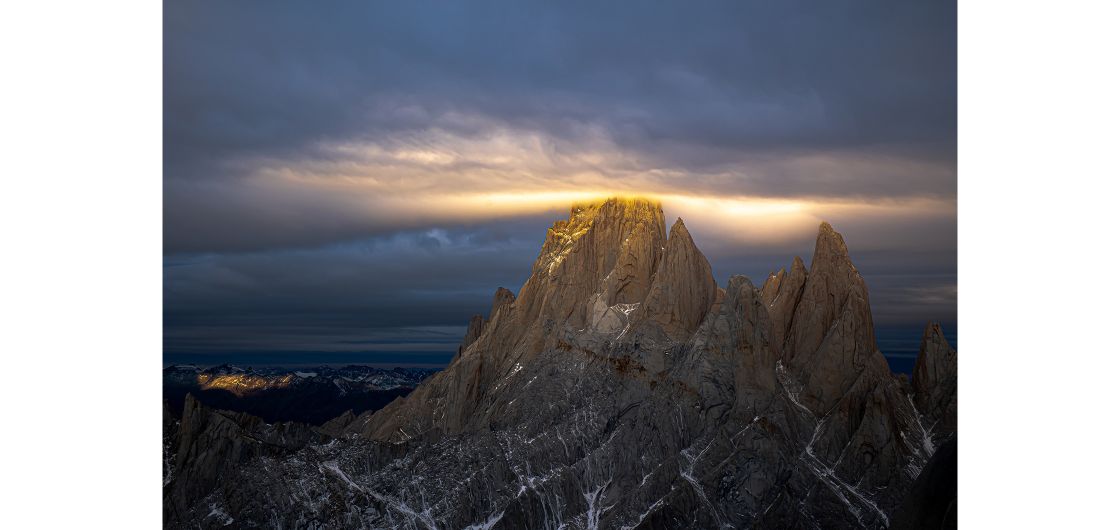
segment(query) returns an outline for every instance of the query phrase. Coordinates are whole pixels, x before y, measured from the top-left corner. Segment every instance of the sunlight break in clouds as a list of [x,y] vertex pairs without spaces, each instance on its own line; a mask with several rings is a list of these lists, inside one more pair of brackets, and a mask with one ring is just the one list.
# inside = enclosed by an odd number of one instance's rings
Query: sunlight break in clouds
[[[880,182],[886,174],[917,175],[927,180],[938,170],[915,160],[821,152],[772,155],[758,160],[746,155],[737,161],[690,169],[664,164],[618,145],[603,130],[587,125],[574,141],[534,131],[503,128],[488,124],[481,133],[456,134],[438,128],[386,142],[351,142],[319,145],[316,157],[255,160],[256,166],[242,184],[252,188],[251,197],[263,193],[313,205],[332,204],[331,213],[340,223],[370,224],[399,229],[424,227],[456,222],[472,222],[564,211],[572,204],[617,196],[641,196],[661,200],[669,216],[682,216],[693,230],[722,233],[724,238],[735,243],[772,245],[811,234],[822,220],[848,220],[859,226],[886,222],[910,225],[928,219],[949,219],[956,213],[953,188],[937,193],[920,190],[902,196],[888,189],[878,196],[865,180]],[[814,194],[811,175],[826,174],[830,182],[851,182],[856,190],[868,188],[869,192],[845,194]],[[777,184],[785,173],[798,174],[800,193],[788,193]]]

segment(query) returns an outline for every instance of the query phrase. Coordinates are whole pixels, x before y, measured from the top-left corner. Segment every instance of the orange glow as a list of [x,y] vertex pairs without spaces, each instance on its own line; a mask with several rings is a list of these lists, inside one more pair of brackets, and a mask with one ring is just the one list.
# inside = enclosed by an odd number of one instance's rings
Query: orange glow
[[955,215],[955,197],[927,195],[900,197],[853,196],[829,197],[827,193],[791,197],[767,196],[763,185],[754,196],[742,183],[751,180],[765,181],[768,172],[779,171],[803,175],[812,183],[815,175],[898,173],[917,183],[943,177],[941,168],[902,159],[808,154],[779,160],[749,160],[736,167],[695,175],[674,167],[661,167],[613,143],[608,133],[590,127],[576,144],[529,132],[499,129],[482,136],[461,136],[437,129],[402,142],[325,144],[322,148],[338,157],[303,161],[264,160],[248,184],[247,196],[270,198],[300,212],[300,205],[330,204],[340,215],[378,225],[407,228],[489,220],[554,212],[564,216],[571,205],[617,197],[643,197],[660,201],[670,222],[680,215],[694,232],[717,234],[738,244],[774,244],[812,236],[821,221],[855,221],[867,226],[889,226],[902,221],[917,223],[932,219],[952,219]]
[[263,390],[288,387],[291,383],[294,376],[289,374],[283,376],[270,378],[256,375],[238,374],[222,375],[198,374],[198,383],[203,390],[218,389],[229,391],[240,398]]

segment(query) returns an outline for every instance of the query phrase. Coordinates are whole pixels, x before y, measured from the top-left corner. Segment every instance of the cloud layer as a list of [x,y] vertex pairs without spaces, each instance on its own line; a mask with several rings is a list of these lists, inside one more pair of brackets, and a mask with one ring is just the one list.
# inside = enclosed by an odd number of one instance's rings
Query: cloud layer
[[[844,3],[760,2],[527,4],[523,2],[342,2],[328,6],[293,2],[165,2],[165,309],[168,351],[222,349],[233,343],[321,345],[378,330],[460,325],[498,285],[519,287],[551,218],[560,216],[571,200],[616,193],[657,196],[670,216],[683,216],[717,270],[761,276],[798,253],[808,258],[815,223],[826,218],[845,234],[876,295],[875,274],[907,281],[883,280],[883,305],[895,308],[881,319],[955,318],[956,118],[955,6],[949,2],[879,2]],[[277,330],[302,323],[333,338],[318,342]]]

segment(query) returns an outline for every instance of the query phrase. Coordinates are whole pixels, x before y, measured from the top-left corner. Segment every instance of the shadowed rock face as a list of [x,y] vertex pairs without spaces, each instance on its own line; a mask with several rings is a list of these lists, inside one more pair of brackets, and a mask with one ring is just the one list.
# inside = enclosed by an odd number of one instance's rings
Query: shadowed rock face
[[480,315],[473,315],[469,323],[467,331],[457,353],[459,355],[479,338],[488,323],[494,319],[500,309],[508,305],[512,304],[515,299],[515,294],[501,286],[496,292],[493,299],[491,312],[489,318],[485,319]]
[[[264,455],[277,456],[292,452],[306,446],[310,441],[325,439],[309,425],[291,422],[267,424],[259,418],[247,414],[209,410],[188,394],[184,403],[183,414],[178,425],[169,426],[168,410],[165,403],[165,437],[169,428],[177,431],[174,437],[177,444],[173,460],[165,468],[165,520],[185,519],[193,500],[221,485],[219,480],[239,464]],[[175,480],[176,474],[191,480]]]
[[474,315],[469,322],[467,331],[459,348],[458,353],[461,354],[463,350],[471,345],[474,341],[478,339],[482,332],[486,320],[480,315]]
[[918,358],[915,365],[912,382],[914,397],[918,409],[932,424],[931,428],[938,438],[945,438],[956,431],[956,382],[957,366],[956,351],[949,345],[939,323],[930,322],[926,326]]
[[[239,523],[289,526],[433,528],[869,528],[884,527],[937,447],[927,425],[944,424],[940,406],[922,413],[876,349],[866,287],[850,260],[842,237],[826,224],[822,225],[809,272],[798,260],[758,289],[740,275],[720,289],[681,219],[665,234],[665,219],[657,203],[630,198],[577,206],[549,230],[540,254],[518,296],[499,292],[488,320],[470,328],[459,356],[409,395],[374,413],[336,418],[315,432],[335,437],[330,443],[310,443],[290,456],[258,455],[241,462],[229,476],[240,494],[219,490],[195,495],[169,526],[220,526],[219,517],[201,515],[218,510]],[[942,402],[943,366],[931,345],[929,378],[914,390],[919,402]]]
[[899,508],[890,518],[894,521],[894,527],[916,530],[952,530],[956,529],[957,493],[957,444],[955,436],[950,436],[937,450],[925,468],[914,482],[908,494]]
[[800,257],[795,257],[788,274],[784,269],[775,274],[771,274],[764,285],[761,293],[763,301],[769,311],[773,327],[772,337],[777,341],[779,347],[783,346],[790,333],[790,326],[793,320],[794,310],[797,306],[803,292],[808,273]]

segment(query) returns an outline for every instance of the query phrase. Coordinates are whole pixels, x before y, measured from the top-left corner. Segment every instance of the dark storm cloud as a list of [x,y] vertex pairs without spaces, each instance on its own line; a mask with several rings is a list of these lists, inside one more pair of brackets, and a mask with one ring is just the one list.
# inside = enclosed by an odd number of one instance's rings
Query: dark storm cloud
[[[165,7],[165,92],[168,171],[174,176],[213,176],[213,163],[254,153],[286,153],[310,148],[323,139],[375,138],[426,129],[435,122],[455,130],[448,113],[478,114],[518,128],[542,129],[563,138],[581,131],[572,124],[602,122],[623,145],[656,155],[655,147],[696,148],[696,160],[681,152],[686,165],[707,163],[725,148],[734,152],[858,147],[906,149],[937,157],[952,156],[955,124],[955,9],[951,2],[885,2],[562,3],[550,7],[520,2],[352,2],[329,5],[276,2],[169,2]],[[471,126],[458,132],[478,133]]]
[[164,275],[165,315],[165,350],[170,353],[255,350],[272,351],[365,351],[389,349],[395,351],[455,351],[470,314],[488,314],[491,297],[499,285],[518,291],[540,246],[538,234],[528,235],[528,230],[516,232],[505,226],[485,226],[470,230],[459,229],[406,232],[317,249],[189,256],[165,259]]

